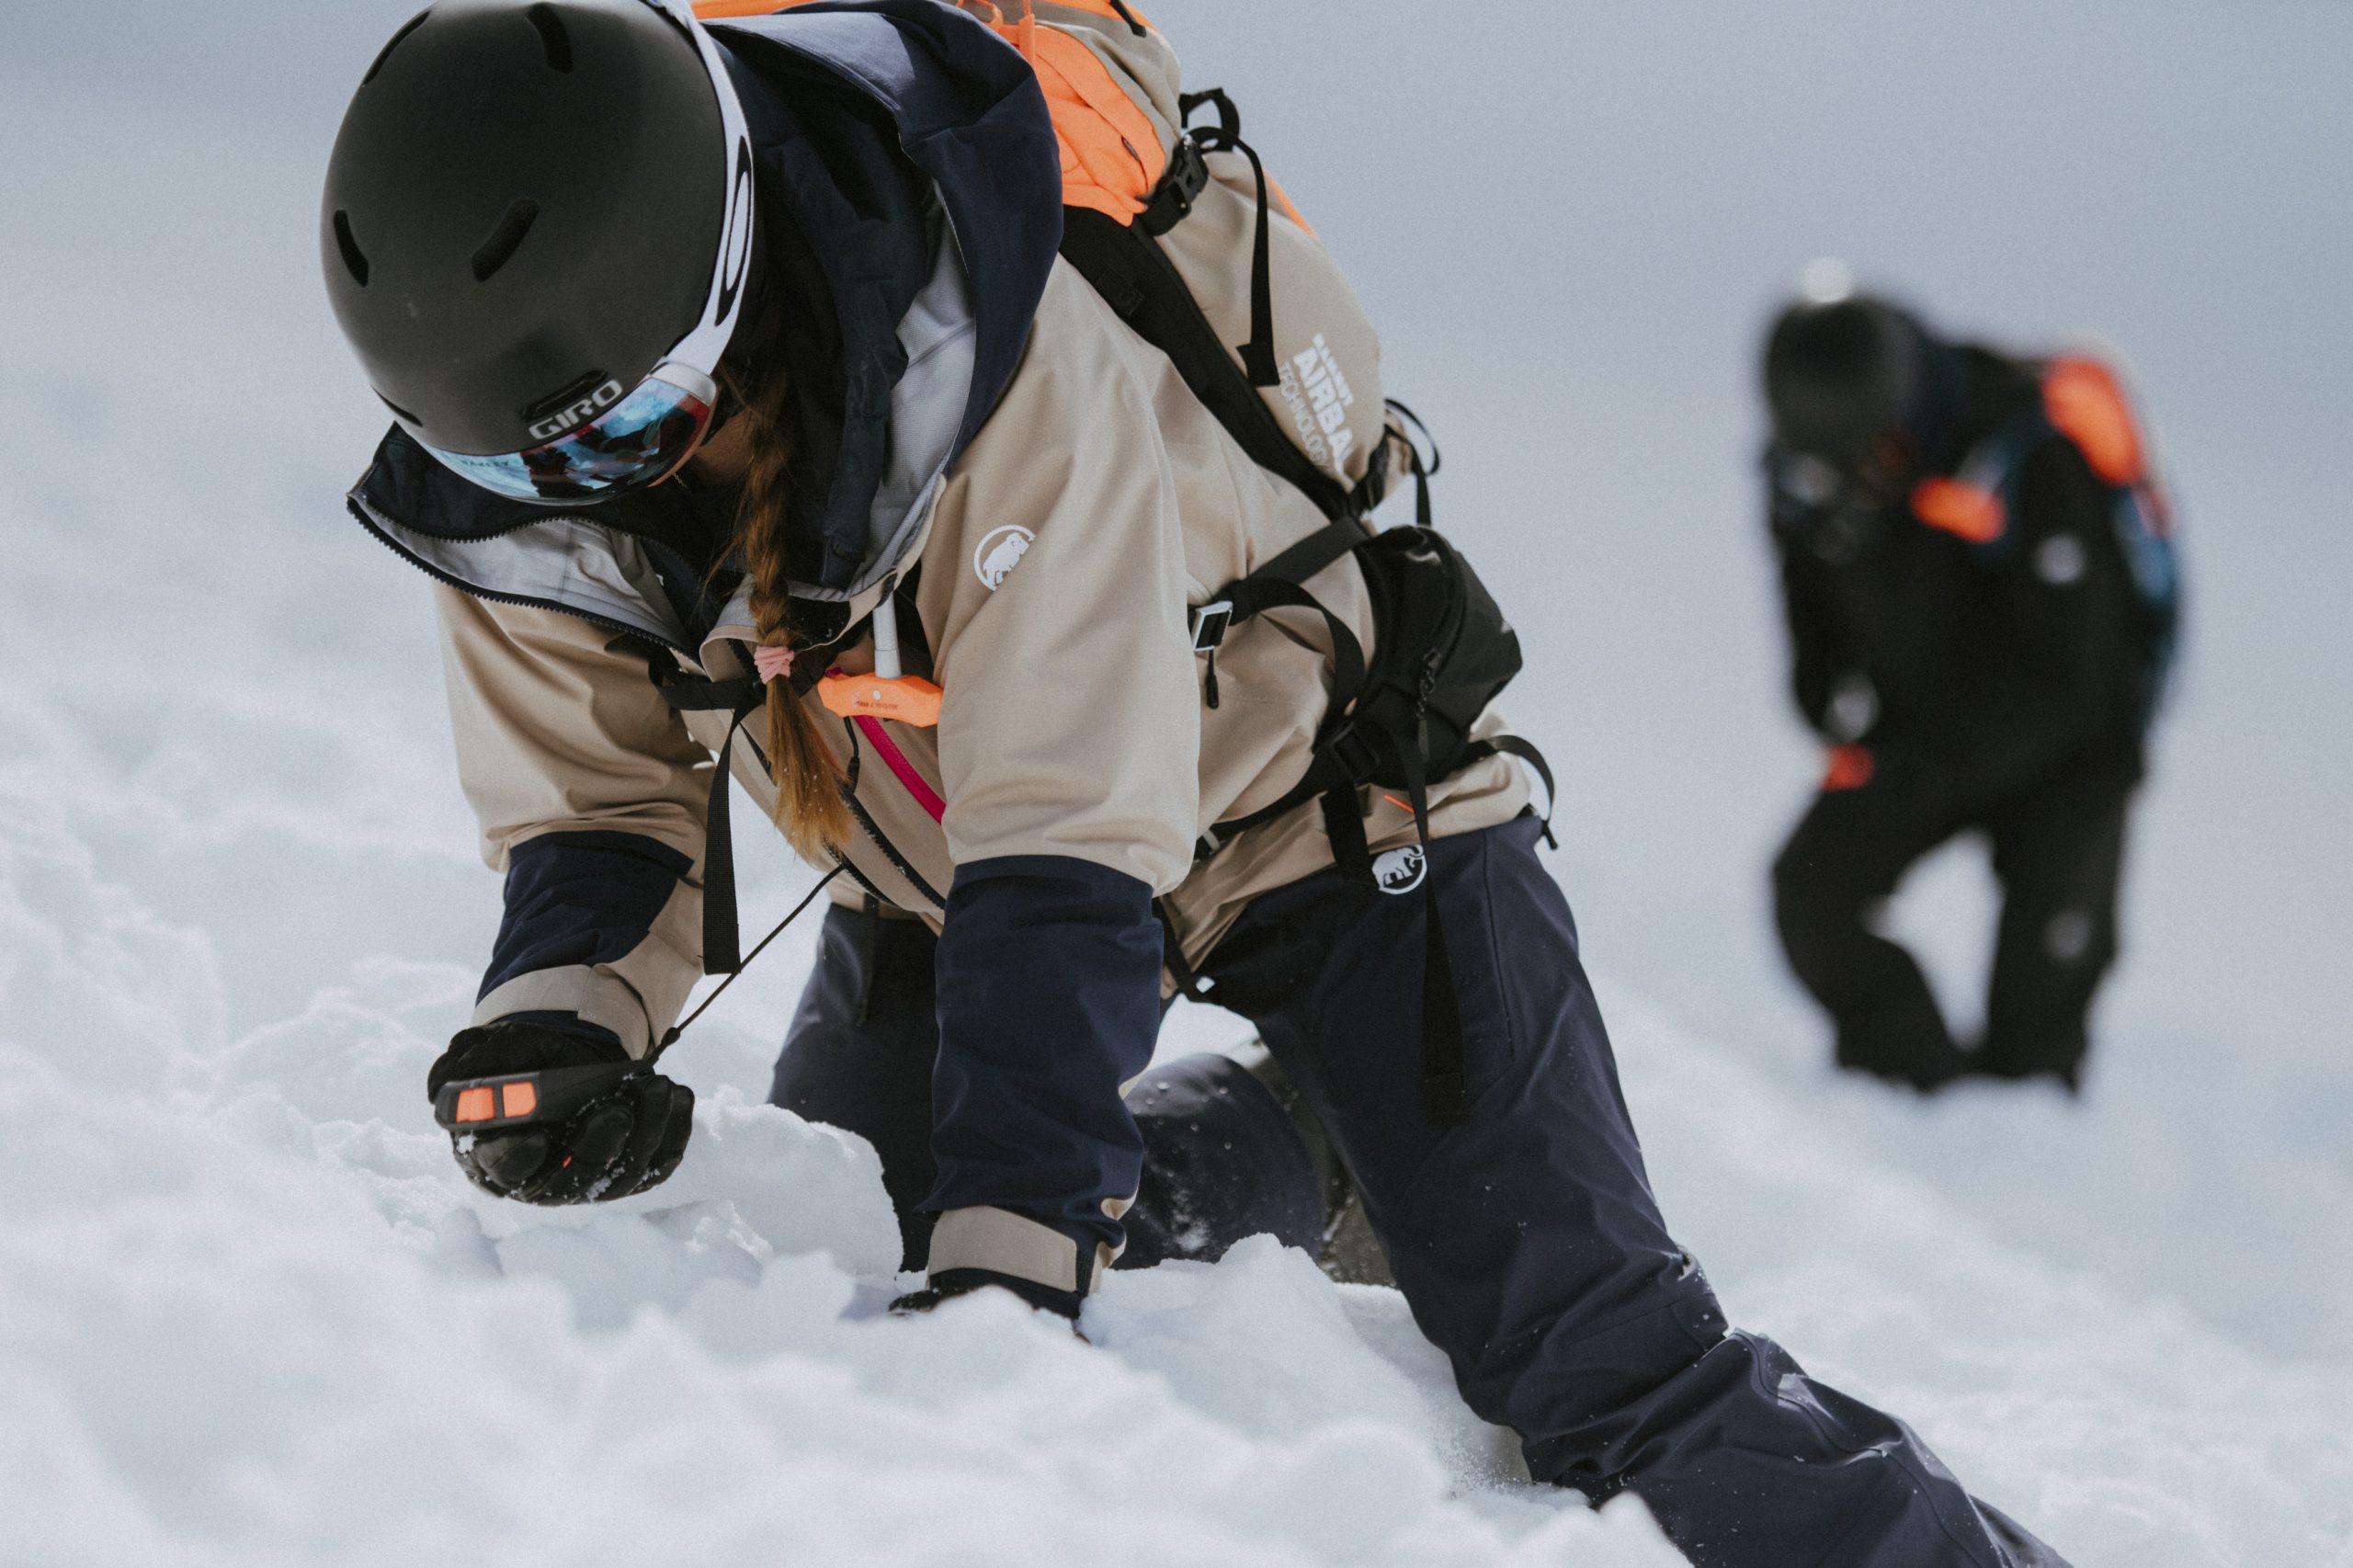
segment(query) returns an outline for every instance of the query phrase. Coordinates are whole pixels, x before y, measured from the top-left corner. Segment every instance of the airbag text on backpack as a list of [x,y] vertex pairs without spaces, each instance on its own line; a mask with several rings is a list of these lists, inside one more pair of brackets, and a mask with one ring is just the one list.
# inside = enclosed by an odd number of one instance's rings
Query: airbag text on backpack
[[1354,432],[1349,428],[1347,411],[1354,406],[1356,396],[1323,334],[1316,334],[1311,346],[1283,365],[1279,390],[1289,406],[1300,443],[1317,465],[1346,483],[1349,477],[1345,464],[1355,445]]

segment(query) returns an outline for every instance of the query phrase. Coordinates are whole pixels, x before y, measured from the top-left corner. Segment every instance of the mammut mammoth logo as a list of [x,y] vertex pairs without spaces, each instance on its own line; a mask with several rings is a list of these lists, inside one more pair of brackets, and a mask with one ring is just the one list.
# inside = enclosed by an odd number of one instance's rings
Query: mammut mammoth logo
[[1418,846],[1408,846],[1385,852],[1374,858],[1371,868],[1377,883],[1383,893],[1401,894],[1412,892],[1420,886],[1426,874],[1427,863],[1424,852]]
[[981,583],[994,593],[1028,551],[1035,537],[1031,530],[1016,525],[1008,525],[991,531],[980,542],[973,559],[974,570]]

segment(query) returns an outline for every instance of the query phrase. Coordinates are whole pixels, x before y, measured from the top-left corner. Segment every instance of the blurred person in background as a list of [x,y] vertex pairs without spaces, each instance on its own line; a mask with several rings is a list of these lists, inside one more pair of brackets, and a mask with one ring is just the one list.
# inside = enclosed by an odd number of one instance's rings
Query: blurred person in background
[[[2116,908],[2130,805],[2144,771],[2144,735],[2170,662],[2177,613],[2169,525],[2133,415],[2112,372],[2089,358],[2026,358],[1938,336],[1914,312],[1828,278],[1773,321],[1763,353],[1763,383],[1772,426],[1765,470],[1791,647],[1790,689],[1802,715],[1830,748],[1823,784],[1772,869],[1777,927],[1793,970],[1835,1021],[1836,1064],[1927,1092],[1970,1074],[2081,1085],[2095,991],[2119,951]],[[1912,864],[1964,831],[1986,835],[2003,900],[1983,1038],[1966,1049],[1953,1035],[1915,960],[1881,932],[1886,903]]]

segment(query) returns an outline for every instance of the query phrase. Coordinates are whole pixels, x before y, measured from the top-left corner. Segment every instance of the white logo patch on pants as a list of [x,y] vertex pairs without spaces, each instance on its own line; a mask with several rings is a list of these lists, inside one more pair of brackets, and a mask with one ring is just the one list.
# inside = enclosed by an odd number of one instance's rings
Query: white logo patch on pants
[[1374,858],[1372,867],[1376,882],[1384,893],[1404,894],[1420,887],[1426,874],[1427,865],[1423,850],[1416,845],[1389,850]]

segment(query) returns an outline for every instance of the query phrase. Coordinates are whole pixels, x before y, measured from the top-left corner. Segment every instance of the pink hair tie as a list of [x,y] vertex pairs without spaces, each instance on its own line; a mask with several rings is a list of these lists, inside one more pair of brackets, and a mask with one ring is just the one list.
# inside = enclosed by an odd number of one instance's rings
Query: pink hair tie
[[789,645],[757,645],[754,651],[754,661],[759,679],[765,684],[790,676],[794,653]]

